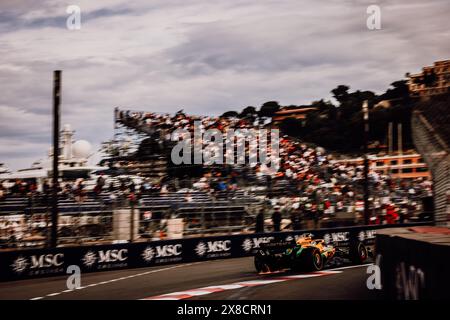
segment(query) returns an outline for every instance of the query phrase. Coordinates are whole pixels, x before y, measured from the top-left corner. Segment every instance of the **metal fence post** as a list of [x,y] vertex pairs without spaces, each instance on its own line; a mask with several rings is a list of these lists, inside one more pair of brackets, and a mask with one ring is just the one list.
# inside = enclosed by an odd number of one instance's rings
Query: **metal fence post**
[[135,206],[134,201],[131,200],[130,203],[130,242],[133,242],[134,238],[134,222]]

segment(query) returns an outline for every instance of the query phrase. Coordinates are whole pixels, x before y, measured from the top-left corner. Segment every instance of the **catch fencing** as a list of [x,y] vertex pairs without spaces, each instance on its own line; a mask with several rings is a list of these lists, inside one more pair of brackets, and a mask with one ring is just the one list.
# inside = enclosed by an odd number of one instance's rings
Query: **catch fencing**
[[436,225],[446,225],[450,219],[450,158],[448,142],[448,137],[441,136],[438,132],[447,132],[434,127],[435,122],[439,123],[438,118],[447,117],[448,110],[441,110],[437,109],[440,105],[429,105],[427,110],[415,110],[412,117],[412,131],[415,144],[418,150],[422,155],[431,171],[433,180],[434,194],[434,216]]

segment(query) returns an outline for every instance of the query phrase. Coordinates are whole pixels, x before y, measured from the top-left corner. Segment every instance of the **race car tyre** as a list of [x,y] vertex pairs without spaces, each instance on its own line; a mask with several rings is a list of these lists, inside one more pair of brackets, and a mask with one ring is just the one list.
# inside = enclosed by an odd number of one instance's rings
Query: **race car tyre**
[[351,248],[350,255],[350,260],[355,264],[361,264],[365,262],[367,260],[368,256],[368,251],[364,243],[360,242]]
[[311,255],[312,264],[311,265],[313,271],[318,271],[322,270],[324,262],[322,256],[319,249],[314,249]]
[[305,250],[304,250],[301,255],[299,262],[294,265],[294,269],[298,270],[307,271],[319,271],[323,269],[324,263],[323,258],[321,254],[319,249],[315,248],[310,248]]
[[269,272],[272,270],[271,269],[267,260],[268,260],[264,252],[260,251],[256,253],[254,260],[254,264],[257,271],[259,273],[263,272],[264,273]]

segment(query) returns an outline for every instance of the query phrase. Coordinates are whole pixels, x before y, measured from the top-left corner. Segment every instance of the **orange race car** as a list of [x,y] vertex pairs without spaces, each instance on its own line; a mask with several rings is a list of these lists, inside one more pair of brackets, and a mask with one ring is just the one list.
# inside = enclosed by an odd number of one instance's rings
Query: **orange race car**
[[331,245],[326,245],[323,239],[313,239],[312,235],[306,235],[300,237],[294,242],[285,241],[262,244],[255,256],[255,267],[257,271],[262,273],[277,271],[285,269],[290,269],[306,271],[320,271],[336,256],[347,258],[354,263],[362,263],[368,258],[368,250],[362,242],[352,245],[348,250],[338,249]]

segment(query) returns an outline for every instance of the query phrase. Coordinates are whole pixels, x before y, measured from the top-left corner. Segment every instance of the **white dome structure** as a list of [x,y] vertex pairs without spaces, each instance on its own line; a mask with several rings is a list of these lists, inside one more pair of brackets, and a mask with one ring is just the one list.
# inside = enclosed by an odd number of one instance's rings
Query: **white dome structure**
[[72,149],[72,153],[74,158],[83,159],[87,159],[91,153],[92,147],[90,143],[88,141],[84,140],[78,140],[73,144]]

